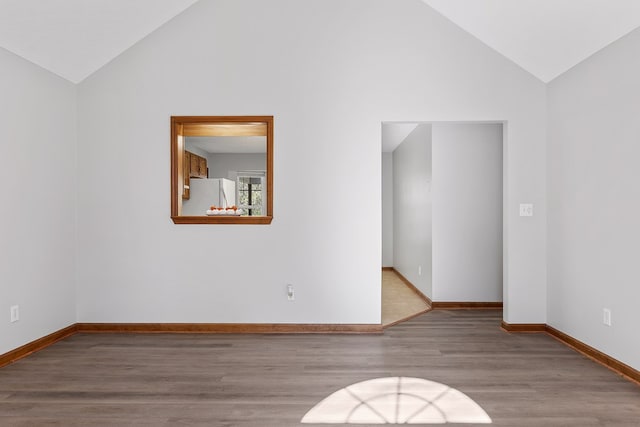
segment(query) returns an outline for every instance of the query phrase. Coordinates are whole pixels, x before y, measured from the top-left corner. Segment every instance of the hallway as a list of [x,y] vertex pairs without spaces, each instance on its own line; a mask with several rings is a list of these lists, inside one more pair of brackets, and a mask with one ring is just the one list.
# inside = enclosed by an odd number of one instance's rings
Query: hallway
[[382,323],[383,327],[388,327],[426,312],[430,310],[431,308],[424,299],[417,295],[416,292],[403,282],[401,278],[392,270],[382,270]]

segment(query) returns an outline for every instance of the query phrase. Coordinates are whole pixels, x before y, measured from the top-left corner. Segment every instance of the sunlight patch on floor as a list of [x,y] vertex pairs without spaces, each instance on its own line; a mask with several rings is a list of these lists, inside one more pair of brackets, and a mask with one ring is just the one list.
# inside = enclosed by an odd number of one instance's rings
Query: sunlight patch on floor
[[492,422],[487,413],[474,401],[463,393],[446,385],[424,379],[405,377],[389,377],[369,380],[348,386],[330,395],[315,406],[302,418],[301,423],[340,424],[346,423],[359,424],[434,424],[457,423],[477,423],[488,424]]

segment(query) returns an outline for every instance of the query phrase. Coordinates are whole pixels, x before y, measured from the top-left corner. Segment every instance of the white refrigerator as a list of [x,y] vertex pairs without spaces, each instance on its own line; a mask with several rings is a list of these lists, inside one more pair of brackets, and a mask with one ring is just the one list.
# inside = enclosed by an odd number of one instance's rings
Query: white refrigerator
[[203,179],[198,179],[192,178],[190,181],[190,198],[182,201],[182,216],[202,216],[206,215],[206,211],[213,205],[220,207],[230,207],[236,204],[236,185],[234,181],[225,178]]

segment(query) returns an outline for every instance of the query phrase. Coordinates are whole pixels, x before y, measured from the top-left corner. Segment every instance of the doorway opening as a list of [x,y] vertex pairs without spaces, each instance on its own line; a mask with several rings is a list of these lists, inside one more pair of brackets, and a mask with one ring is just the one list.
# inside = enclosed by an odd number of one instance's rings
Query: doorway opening
[[[503,160],[505,122],[382,122],[382,268],[394,272],[413,293],[423,297],[434,308],[502,308],[503,292],[503,251],[504,169]],[[397,301],[388,300],[383,279],[382,312]]]

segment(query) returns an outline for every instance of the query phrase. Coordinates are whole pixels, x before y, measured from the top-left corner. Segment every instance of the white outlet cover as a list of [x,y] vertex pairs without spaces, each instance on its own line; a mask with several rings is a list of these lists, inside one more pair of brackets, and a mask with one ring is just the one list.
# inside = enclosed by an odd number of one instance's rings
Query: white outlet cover
[[533,216],[533,204],[527,203],[522,203],[520,204],[520,208],[519,215],[522,217],[529,217]]

